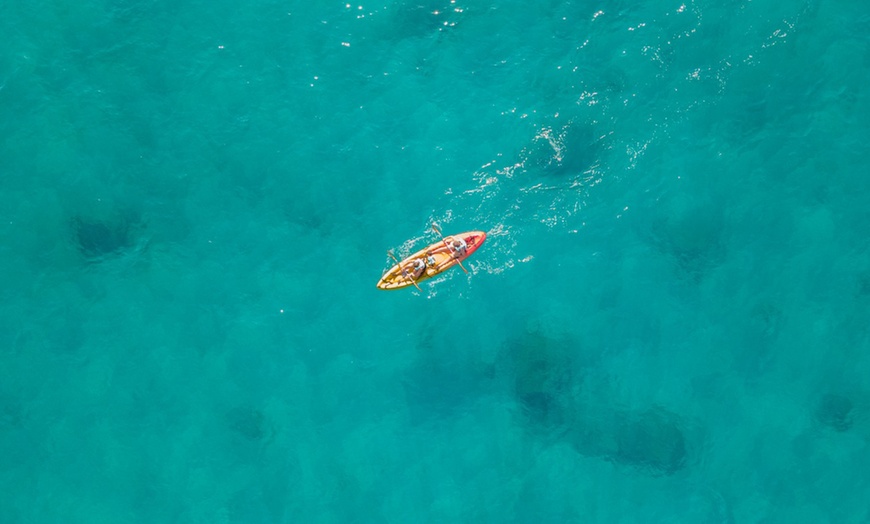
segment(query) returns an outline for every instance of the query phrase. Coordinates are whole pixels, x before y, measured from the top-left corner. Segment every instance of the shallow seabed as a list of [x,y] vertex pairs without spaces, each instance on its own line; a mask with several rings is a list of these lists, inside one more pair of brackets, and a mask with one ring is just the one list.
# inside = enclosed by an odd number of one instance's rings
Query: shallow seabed
[[[870,183],[865,159],[870,141],[870,12],[863,1],[488,2],[424,0],[360,4],[273,1],[156,3],[34,1],[9,3],[0,20],[0,236],[0,523],[544,522],[859,523],[870,521],[870,245]],[[489,240],[468,262],[469,276],[457,268],[415,290],[377,291],[388,248],[406,255],[435,240],[433,220],[448,233],[482,228]]]

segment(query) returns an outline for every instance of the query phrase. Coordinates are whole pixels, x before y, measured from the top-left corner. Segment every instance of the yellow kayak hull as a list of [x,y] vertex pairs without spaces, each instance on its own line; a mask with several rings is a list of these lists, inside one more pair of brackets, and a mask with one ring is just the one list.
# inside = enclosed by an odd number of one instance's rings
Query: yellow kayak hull
[[[444,241],[440,240],[412,254],[389,269],[377,283],[378,289],[391,290],[405,288],[433,277],[456,265],[467,258],[482,245],[486,238],[486,233],[481,231],[472,231],[444,237]],[[447,247],[454,239],[463,239],[466,244],[466,251],[464,255],[457,258],[452,250]],[[413,261],[418,258],[427,260],[427,266],[417,278],[413,278]]]

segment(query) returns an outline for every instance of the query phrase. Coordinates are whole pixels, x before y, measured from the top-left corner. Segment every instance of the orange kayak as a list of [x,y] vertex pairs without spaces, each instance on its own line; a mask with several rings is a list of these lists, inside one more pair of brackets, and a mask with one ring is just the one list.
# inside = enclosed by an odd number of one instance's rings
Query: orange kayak
[[[467,258],[482,245],[486,238],[486,233],[481,231],[472,231],[448,236],[416,252],[395,265],[386,272],[376,285],[380,289],[389,290],[398,289],[410,286],[435,276],[456,265]],[[459,241],[461,247],[458,252],[453,246],[455,241]]]

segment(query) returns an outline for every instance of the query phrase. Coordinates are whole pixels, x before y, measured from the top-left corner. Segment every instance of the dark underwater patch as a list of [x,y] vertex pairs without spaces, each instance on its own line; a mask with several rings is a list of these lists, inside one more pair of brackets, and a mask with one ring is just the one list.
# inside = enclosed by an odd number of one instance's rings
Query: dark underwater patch
[[240,406],[229,411],[227,415],[227,421],[230,428],[239,435],[250,441],[261,441],[272,435],[272,428],[267,418],[260,410],[247,406]]
[[547,441],[568,444],[581,455],[595,457],[638,469],[652,475],[671,475],[687,466],[689,454],[686,433],[679,415],[657,406],[642,410],[630,410],[613,402],[605,380],[597,388],[593,370],[595,356],[589,355],[571,338],[549,335],[533,324],[507,344],[502,360],[511,367],[505,374],[510,378],[514,397],[521,410],[520,421],[535,435]]
[[97,260],[122,253],[132,248],[136,243],[136,236],[140,226],[139,221],[131,217],[123,216],[106,219],[94,219],[76,215],[72,220],[72,226],[74,241],[80,252],[87,258],[91,260]]
[[674,474],[687,466],[689,454],[685,430],[676,414],[658,407],[637,411],[629,410],[601,401],[601,406],[590,403],[574,406],[571,423],[565,434],[566,441],[581,455],[600,458],[656,476]]
[[672,256],[680,269],[693,278],[698,279],[711,267],[716,265],[726,256],[722,239],[724,225],[720,210],[715,205],[702,201],[691,201],[688,195],[681,195],[661,203],[659,216],[652,223],[652,242],[661,253]]
[[844,396],[836,394],[826,394],[820,401],[815,412],[815,417],[817,421],[840,432],[845,432],[852,428],[853,422],[853,402],[848,398]]
[[574,360],[572,356],[572,346],[568,340],[547,336],[536,328],[531,328],[508,345],[508,361],[513,367],[513,392],[531,429],[560,433],[564,431],[567,422],[566,409],[570,404],[572,391],[577,380],[574,371]]
[[613,459],[657,474],[672,474],[685,467],[687,454],[685,437],[676,416],[659,409],[651,409],[640,413],[628,415],[618,426],[615,438],[618,447]]

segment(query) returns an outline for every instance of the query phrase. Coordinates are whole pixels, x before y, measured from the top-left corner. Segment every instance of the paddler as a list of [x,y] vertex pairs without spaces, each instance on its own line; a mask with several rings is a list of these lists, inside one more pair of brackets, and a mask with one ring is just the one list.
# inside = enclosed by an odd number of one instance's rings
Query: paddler
[[417,258],[413,260],[411,267],[411,275],[414,280],[418,279],[423,272],[426,268],[426,262],[421,258]]
[[452,249],[454,258],[461,258],[466,255],[467,249],[467,244],[465,240],[461,238],[454,238],[452,245]]

